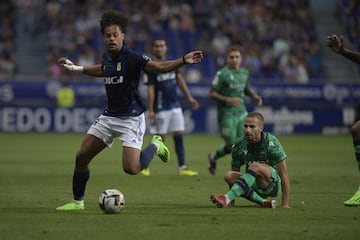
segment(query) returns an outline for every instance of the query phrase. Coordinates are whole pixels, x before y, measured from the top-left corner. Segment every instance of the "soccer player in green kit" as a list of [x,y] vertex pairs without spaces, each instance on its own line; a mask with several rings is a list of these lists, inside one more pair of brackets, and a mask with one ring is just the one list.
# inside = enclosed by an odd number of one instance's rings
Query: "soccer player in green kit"
[[227,53],[227,65],[218,71],[212,82],[209,94],[210,98],[217,101],[217,116],[221,137],[224,139],[225,143],[218,147],[218,148],[215,152],[208,155],[209,164],[208,169],[211,174],[215,176],[216,168],[216,161],[220,158],[230,153],[233,145],[236,140],[243,135],[243,121],[248,112],[244,102],[246,95],[256,100],[258,106],[262,106],[262,98],[249,88],[249,71],[245,68],[241,67],[242,57],[240,50],[235,47],[231,47]]
[[[264,119],[261,113],[257,112],[251,112],[246,117],[244,121],[244,135],[234,144],[232,152],[232,170],[227,173],[224,178],[227,183],[231,188],[226,194],[221,196],[215,195],[210,196],[211,201],[221,208],[225,208],[234,201],[236,197],[242,197],[256,203],[262,207],[275,208],[277,204],[275,200],[267,200],[266,197],[278,197],[281,193],[282,199],[282,208],[290,208],[289,203],[290,183],[287,170],[286,160],[287,156],[277,138],[273,135],[267,132],[263,131],[264,123]],[[244,174],[240,174],[240,167],[244,165],[247,168]]]

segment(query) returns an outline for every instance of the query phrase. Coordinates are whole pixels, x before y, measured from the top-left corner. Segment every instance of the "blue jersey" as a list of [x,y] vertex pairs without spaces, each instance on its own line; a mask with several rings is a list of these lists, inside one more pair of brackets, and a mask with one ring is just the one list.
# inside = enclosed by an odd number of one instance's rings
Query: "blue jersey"
[[108,53],[103,53],[102,64],[102,71],[106,92],[106,106],[103,114],[107,116],[112,116],[116,117],[120,116],[137,116],[146,111],[146,107],[141,98],[138,92],[138,88],[141,72],[150,59],[149,57],[135,53],[124,45],[115,59],[111,58]]
[[147,73],[148,77],[147,82],[144,83],[147,85],[154,85],[155,90],[154,109],[155,113],[163,110],[167,110],[175,108],[180,107],[180,104],[177,97],[177,86],[176,75],[178,74],[178,70],[176,70],[166,73]]

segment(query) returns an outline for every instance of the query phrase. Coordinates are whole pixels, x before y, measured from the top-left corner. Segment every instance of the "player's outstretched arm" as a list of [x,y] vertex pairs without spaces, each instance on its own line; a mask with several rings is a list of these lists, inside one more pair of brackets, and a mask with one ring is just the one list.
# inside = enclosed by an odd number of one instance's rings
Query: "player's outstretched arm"
[[68,71],[78,73],[83,73],[87,75],[97,77],[101,77],[102,75],[102,69],[100,64],[89,66],[82,66],[74,64],[72,61],[67,58],[63,57],[60,57],[57,62],[65,69]]
[[156,72],[160,73],[167,72],[174,70],[186,64],[196,64],[201,62],[203,58],[203,54],[202,51],[193,51],[186,54],[181,58],[175,59],[176,60],[160,61],[155,61],[151,60],[146,64],[145,69],[146,71],[151,72]]
[[332,36],[327,36],[326,43],[327,46],[333,51],[338,54],[342,55],[352,61],[356,63],[360,64],[360,52],[356,52],[344,47],[344,43],[343,36],[339,37],[336,35],[330,35]]

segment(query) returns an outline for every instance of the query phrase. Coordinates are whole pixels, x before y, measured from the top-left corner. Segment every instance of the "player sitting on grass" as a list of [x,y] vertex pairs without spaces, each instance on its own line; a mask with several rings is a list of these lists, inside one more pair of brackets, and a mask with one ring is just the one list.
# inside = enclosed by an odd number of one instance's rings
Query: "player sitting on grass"
[[[264,123],[264,119],[261,113],[257,112],[251,112],[246,117],[244,123],[244,136],[239,139],[234,145],[232,151],[232,170],[227,173],[224,178],[228,185],[232,188],[224,195],[219,196],[215,195],[210,196],[211,201],[221,208],[225,208],[238,197],[242,197],[258,204],[263,207],[272,208],[276,207],[276,200],[266,200],[267,197],[276,197],[282,193],[282,208],[289,208],[289,196],[290,186],[287,169],[286,160],[286,155],[278,139],[273,135],[267,132],[263,131]],[[244,174],[240,174],[240,167],[243,165],[247,166]]]

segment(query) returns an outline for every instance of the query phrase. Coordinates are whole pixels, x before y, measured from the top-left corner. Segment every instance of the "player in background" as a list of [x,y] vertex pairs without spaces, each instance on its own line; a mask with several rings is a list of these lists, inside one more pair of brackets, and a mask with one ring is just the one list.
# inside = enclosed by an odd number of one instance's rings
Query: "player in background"
[[135,53],[124,45],[124,41],[128,20],[127,16],[122,13],[113,10],[109,10],[102,15],[100,22],[100,28],[107,51],[103,55],[101,64],[90,66],[80,66],[76,65],[66,58],[62,56],[57,62],[69,71],[81,73],[96,77],[102,77],[104,82],[106,93],[106,105],[104,111],[88,130],[76,155],[73,177],[73,201],[57,208],[57,210],[65,211],[72,210],[81,210],[85,208],[83,197],[84,197],[86,185],[90,175],[89,164],[94,157],[106,147],[111,147],[114,139],[119,139],[122,143],[122,161],[123,169],[127,174],[134,175],[138,173],[149,165],[156,153],[162,161],[167,162],[170,158],[170,153],[162,141],[161,137],[157,135],[153,136],[151,143],[142,151],[143,137],[146,129],[144,111],[145,113],[146,107],[139,95],[138,88],[141,72],[143,69],[149,72],[167,72],[172,71],[186,64],[193,64],[201,62],[203,56],[201,51],[193,51],[176,60],[159,62],[151,60],[149,57]]
[[[263,207],[276,208],[276,200],[266,200],[267,197],[276,197],[282,194],[282,208],[289,208],[290,181],[289,180],[286,162],[287,157],[281,144],[275,136],[267,132],[263,131],[264,125],[264,119],[261,113],[257,112],[250,112],[245,118],[243,127],[244,135],[234,144],[232,152],[232,170],[227,173],[224,178],[231,189],[224,195],[219,196],[215,195],[210,196],[211,201],[219,207],[225,208],[234,201],[236,197],[242,197],[256,203]],[[244,174],[240,173],[240,166],[245,166],[246,169]]]
[[[177,86],[178,86],[186,98],[193,110],[197,110],[199,107],[199,103],[192,96],[183,77],[177,69],[167,73],[147,73],[144,78],[144,81],[147,86],[148,112],[148,117],[150,124],[150,133],[160,135],[163,141],[165,141],[166,134],[172,133],[178,162],[178,176],[197,176],[198,172],[188,169],[185,160],[185,153],[183,135],[185,128],[183,113],[177,95]],[[165,39],[160,38],[153,41],[153,53],[156,61],[165,61],[167,52],[167,44]],[[150,176],[150,169],[146,168],[140,172],[146,176]]]
[[[327,36],[326,43],[327,46],[336,53],[343,56],[352,61],[358,64],[360,64],[360,52],[358,51],[356,52],[344,47],[344,45],[343,36],[339,37],[336,35],[330,35],[332,36]],[[355,155],[358,167],[359,172],[360,170],[360,119],[353,124],[353,125],[351,129],[351,133],[353,141],[353,143],[355,151]],[[344,205],[347,206],[359,206],[360,204],[360,183],[358,189],[351,198],[345,201],[344,200]]]
[[208,155],[209,164],[208,168],[211,174],[215,176],[216,170],[217,160],[226,155],[231,153],[232,146],[237,139],[243,135],[243,121],[248,112],[245,103],[245,96],[248,96],[256,100],[258,106],[262,106],[262,98],[253,91],[249,86],[249,71],[245,68],[241,67],[242,57],[240,49],[232,46],[227,53],[227,65],[218,71],[212,82],[209,94],[210,98],[217,101],[217,119],[221,136],[226,143],[219,146],[216,151]]

